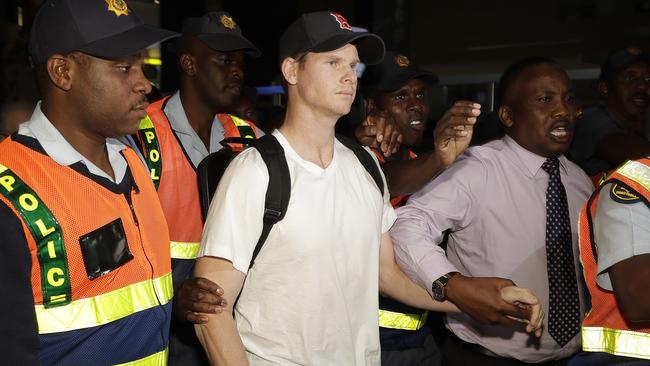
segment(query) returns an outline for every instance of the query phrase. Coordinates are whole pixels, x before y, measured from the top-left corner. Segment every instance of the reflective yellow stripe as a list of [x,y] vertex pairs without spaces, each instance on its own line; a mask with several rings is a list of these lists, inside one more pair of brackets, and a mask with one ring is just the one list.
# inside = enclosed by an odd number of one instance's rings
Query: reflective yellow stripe
[[118,366],[163,366],[167,365],[168,355],[168,348],[162,351],[138,360],[126,363],[115,365]]
[[250,126],[250,124],[248,123],[243,119],[233,115],[229,115],[233,121],[234,125],[239,127],[240,126]]
[[154,128],[153,123],[149,116],[148,115],[141,119],[140,121],[138,129],[140,130],[145,129]]
[[650,167],[649,167],[642,163],[634,161],[629,161],[617,170],[618,173],[638,183],[644,187],[648,190],[650,190]]
[[604,352],[616,355],[631,357],[650,359],[650,334],[627,330],[619,330],[600,327],[582,327],[583,350],[593,352]]
[[68,331],[102,325],[128,316],[136,312],[148,309],[169,302],[173,296],[172,277],[170,273],[158,278],[133,284],[110,292],[93,297],[76,300],[65,306],[45,309],[43,305],[36,305],[35,308],[40,334],[54,333]]
[[420,330],[426,321],[429,312],[425,312],[422,314],[409,314],[393,312],[379,309],[378,313],[379,315],[379,326],[386,328],[408,330]]
[[178,259],[195,259],[198,253],[200,244],[199,242],[182,242],[170,241],[171,258]]

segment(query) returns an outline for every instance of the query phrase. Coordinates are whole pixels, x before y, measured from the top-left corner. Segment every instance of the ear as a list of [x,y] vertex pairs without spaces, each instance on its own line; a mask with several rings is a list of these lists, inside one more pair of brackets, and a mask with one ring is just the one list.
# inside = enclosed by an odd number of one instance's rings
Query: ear
[[514,122],[513,119],[511,107],[503,105],[499,107],[498,112],[499,119],[501,120],[502,124],[508,128],[512,126]]
[[195,76],[197,72],[197,65],[196,58],[192,55],[188,53],[182,53],[179,58],[179,64],[182,72],[189,76]]
[[74,74],[72,60],[65,56],[58,54],[54,54],[48,58],[46,65],[46,69],[51,82],[58,88],[67,91],[71,89],[72,82],[72,78]]
[[599,81],[597,85],[597,89],[602,98],[607,99],[609,95],[608,85],[607,82],[603,81]]
[[284,59],[281,65],[281,70],[284,78],[289,85],[294,85],[298,82],[298,77],[297,72],[299,67],[299,63],[294,58],[289,57]]

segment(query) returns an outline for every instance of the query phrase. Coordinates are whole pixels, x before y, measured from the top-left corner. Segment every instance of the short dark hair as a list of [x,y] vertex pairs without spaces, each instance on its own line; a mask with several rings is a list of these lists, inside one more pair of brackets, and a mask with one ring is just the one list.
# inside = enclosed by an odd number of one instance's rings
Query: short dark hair
[[545,64],[559,64],[551,58],[536,56],[527,57],[514,62],[507,67],[503,73],[499,81],[497,91],[498,103],[500,105],[504,104],[507,93],[509,92],[512,86],[525,69],[530,67]]

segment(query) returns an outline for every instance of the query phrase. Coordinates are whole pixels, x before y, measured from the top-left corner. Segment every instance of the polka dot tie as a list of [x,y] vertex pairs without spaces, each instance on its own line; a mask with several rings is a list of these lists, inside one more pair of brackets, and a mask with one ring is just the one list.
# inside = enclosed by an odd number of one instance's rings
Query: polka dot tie
[[541,166],[549,175],[549,181],[546,193],[546,247],[549,288],[549,299],[548,332],[561,347],[565,345],[580,331],[580,315],[579,298],[573,252],[570,219],[566,193],[560,177],[559,162],[557,158],[550,158]]

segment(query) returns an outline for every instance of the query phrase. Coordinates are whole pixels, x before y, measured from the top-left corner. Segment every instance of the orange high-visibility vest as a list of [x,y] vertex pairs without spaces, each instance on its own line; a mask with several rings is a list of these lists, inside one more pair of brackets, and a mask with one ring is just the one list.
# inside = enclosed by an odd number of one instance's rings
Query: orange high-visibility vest
[[650,359],[650,329],[645,328],[641,329],[634,327],[626,322],[619,309],[613,292],[602,289],[596,284],[597,268],[597,245],[594,241],[593,221],[598,205],[598,200],[602,187],[608,183],[623,184],[631,190],[630,194],[644,197],[647,205],[650,200],[650,159],[645,158],[635,161],[629,161],[608,176],[607,180],[596,190],[582,210],[579,221],[580,257],[583,267],[585,280],[592,298],[592,308],[587,315],[582,326],[583,350],[593,352],[605,352],[616,355],[631,357]]
[[[167,356],[167,347],[173,290],[168,246],[169,238],[164,216],[154,188],[142,163],[133,150],[125,148],[122,153],[127,162],[134,182],[128,198],[124,194],[114,192],[69,167],[60,165],[44,153],[38,152],[9,138],[0,145],[0,198],[20,220],[31,255],[31,281],[40,341],[39,358],[45,363],[82,364],[87,363],[112,364],[147,360],[163,362]],[[82,250],[81,238],[116,220],[120,220],[126,240],[126,246],[132,257],[113,269],[91,276],[88,270],[89,265]],[[147,347],[134,347],[146,343]]]
[[[409,198],[409,195],[397,195],[399,196],[392,197],[390,201],[393,207],[395,208],[403,206]],[[379,162],[383,164],[386,160],[386,159],[380,149],[372,148],[372,150],[378,158]],[[409,160],[414,159],[418,156],[413,151],[409,150]]]
[[[168,96],[158,101],[149,105],[147,109],[147,116],[141,121],[138,134],[138,141],[150,172],[151,178],[155,185],[169,226],[171,255],[172,259],[195,259],[198,252],[203,226],[200,205],[198,183],[196,169],[187,156],[180,142],[174,132],[164,110]],[[231,115],[219,114],[218,119],[225,129],[224,138],[235,137],[257,138],[258,132],[257,127],[252,123]],[[231,144],[231,149],[242,150],[241,144]]]

